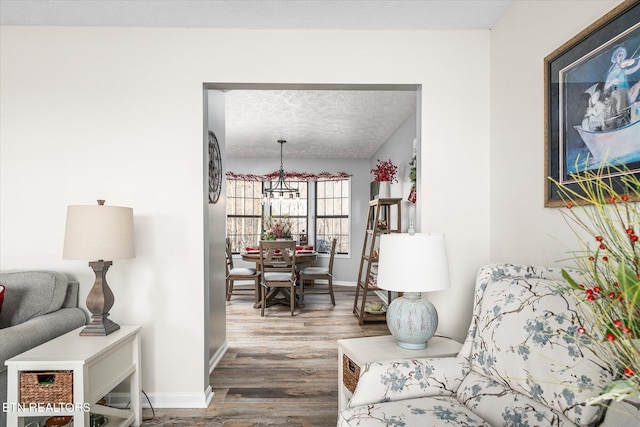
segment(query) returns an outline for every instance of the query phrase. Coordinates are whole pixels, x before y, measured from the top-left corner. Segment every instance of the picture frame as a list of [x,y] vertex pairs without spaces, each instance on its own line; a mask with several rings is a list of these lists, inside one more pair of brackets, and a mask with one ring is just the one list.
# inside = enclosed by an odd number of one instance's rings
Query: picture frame
[[606,163],[613,166],[608,176],[616,185],[620,185],[620,176],[626,174],[640,174],[640,0],[626,0],[590,26],[544,58],[545,172],[545,207],[555,207],[564,205],[554,180],[578,192],[581,172],[595,170]]

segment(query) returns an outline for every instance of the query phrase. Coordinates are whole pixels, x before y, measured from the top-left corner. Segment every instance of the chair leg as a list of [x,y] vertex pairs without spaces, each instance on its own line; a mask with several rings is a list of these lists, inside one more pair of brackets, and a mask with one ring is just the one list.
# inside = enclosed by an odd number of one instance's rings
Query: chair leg
[[267,287],[266,286],[262,286],[261,293],[262,291],[261,306],[261,317],[264,317],[266,302]]
[[257,277],[255,280],[255,284],[254,288],[255,288],[254,292],[255,296],[255,303],[254,307],[257,307],[260,303],[260,285],[259,280]]
[[329,275],[328,282],[329,291],[330,295],[332,304],[335,306],[335,300],[332,283],[332,277],[330,276]]
[[304,300],[304,279],[301,277],[299,280],[299,286],[300,292],[299,290],[300,296],[300,301],[303,302]]
[[233,282],[231,279],[227,279],[226,282],[226,300],[229,301],[230,301],[231,296],[233,289]]
[[295,284],[292,284],[290,288],[290,300],[291,316],[294,316],[295,305],[296,293],[296,289]]

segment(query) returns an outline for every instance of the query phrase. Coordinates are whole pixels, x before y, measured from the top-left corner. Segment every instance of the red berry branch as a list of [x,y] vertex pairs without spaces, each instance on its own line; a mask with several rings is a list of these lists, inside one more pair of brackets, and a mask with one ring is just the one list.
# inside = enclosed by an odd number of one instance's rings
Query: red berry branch
[[[618,400],[630,396],[640,397],[640,252],[639,237],[635,230],[640,228],[640,204],[633,200],[640,200],[640,177],[622,168],[605,164],[596,169],[586,163],[580,174],[571,175],[572,186],[553,181],[564,200],[565,209],[561,210],[579,241],[580,249],[575,252],[574,259],[579,279],[566,272],[562,273],[569,287],[566,291],[577,301],[578,315],[574,322],[578,334],[582,336],[600,360],[613,371],[615,378],[592,403],[606,402],[610,399]],[[615,187],[612,179],[614,175],[621,177]]]
[[382,161],[378,158],[375,168],[371,169],[371,173],[374,175],[374,180],[377,182],[389,181],[390,182],[398,182],[396,175],[399,168],[393,164],[390,159],[387,161]]

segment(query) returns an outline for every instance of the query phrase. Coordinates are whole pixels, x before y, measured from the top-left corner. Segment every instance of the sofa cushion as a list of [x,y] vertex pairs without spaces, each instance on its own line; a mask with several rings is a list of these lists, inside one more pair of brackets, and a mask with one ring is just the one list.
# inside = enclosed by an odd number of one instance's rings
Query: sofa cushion
[[466,358],[458,357],[444,357],[442,358],[427,358],[379,361],[367,363],[362,369],[353,397],[350,401],[349,406],[357,406],[383,402],[404,400],[427,396],[444,395],[453,395],[455,391],[468,371],[469,362]]
[[611,373],[601,367],[601,363],[586,346],[580,345],[581,338],[571,320],[575,313],[575,304],[571,298],[565,298],[560,291],[560,281],[546,279],[536,272],[520,271],[511,271],[514,267],[494,267],[480,302],[472,351],[472,370],[555,410],[563,414],[572,422],[579,425],[590,425],[601,417],[601,406],[586,406],[587,399],[598,395],[601,390],[612,378]]
[[50,271],[12,271],[10,272],[0,272],[0,282],[6,286],[5,296],[6,304],[0,314],[0,329],[22,323],[32,318],[61,309],[67,292],[68,278],[63,273]]
[[2,310],[2,307],[4,301],[5,287],[6,286],[0,285],[0,286],[0,314]]
[[568,418],[554,411],[545,405],[534,400],[527,396],[509,389],[502,384],[492,379],[477,373],[472,372],[467,375],[458,389],[457,396],[458,400],[474,413],[478,415],[491,425],[498,426],[514,426],[512,427],[541,425],[550,426],[575,426]]
[[369,426],[382,427],[429,426],[445,426],[460,427],[487,426],[486,422],[457,401],[455,397],[441,396],[435,396],[380,403],[373,405],[364,405],[345,409],[339,416],[338,427],[354,426],[363,427]]

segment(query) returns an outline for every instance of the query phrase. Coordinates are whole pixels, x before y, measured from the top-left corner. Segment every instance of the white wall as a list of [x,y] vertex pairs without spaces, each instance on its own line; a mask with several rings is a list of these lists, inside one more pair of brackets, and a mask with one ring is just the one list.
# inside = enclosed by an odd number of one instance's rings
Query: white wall
[[[443,71],[442,75],[422,87],[421,117],[422,121],[418,162],[418,205],[417,231],[428,233],[444,233],[448,250],[451,287],[446,290],[426,294],[439,311],[439,334],[450,336],[460,341],[464,340],[471,318],[473,292],[478,269],[489,261],[489,200],[490,191],[489,178],[490,116],[489,111],[490,87],[484,84],[490,77],[489,64],[490,52],[485,45],[490,40],[490,32],[476,32],[475,42],[467,46],[443,44],[444,49],[452,49],[445,54],[428,50],[429,59]],[[450,39],[443,34],[440,40]]]
[[529,263],[535,265],[560,265],[562,260],[569,258],[568,250],[576,247],[576,239],[563,219],[558,208],[544,208],[544,188],[546,176],[544,169],[544,97],[543,61],[546,57],[618,4],[618,1],[565,1],[557,2],[535,1],[519,1],[514,3],[491,31],[491,226],[491,261],[498,262]]
[[[401,220],[402,230],[406,232],[409,226],[410,220],[414,220],[414,227],[416,226],[415,219],[416,214],[415,205],[407,200],[411,187],[411,183],[409,178],[410,164],[413,154],[414,144],[418,143],[416,139],[417,131],[416,115],[412,114],[391,136],[379,150],[372,156],[370,164],[370,169],[375,168],[378,159],[384,161],[389,160],[398,167],[397,182],[391,184],[390,196],[393,198],[402,198],[401,205],[402,216]],[[396,219],[392,212],[391,224],[395,224]]]
[[143,324],[143,386],[158,407],[206,405],[206,334],[204,249],[203,110],[202,82],[275,83],[378,83],[424,85],[421,107],[422,137],[420,196],[425,201],[419,218],[424,230],[446,233],[454,284],[434,302],[441,313],[441,332],[461,339],[469,323],[471,289],[476,270],[489,259],[489,31],[273,31],[137,28],[4,27],[0,28],[0,228],[0,268],[50,268],[63,271],[81,282],[81,302],[85,299],[94,277],[85,262],[60,259],[66,206],[70,204],[92,204],[97,199],[134,208],[137,258],[115,262],[108,275],[117,300],[110,316],[121,324]]

